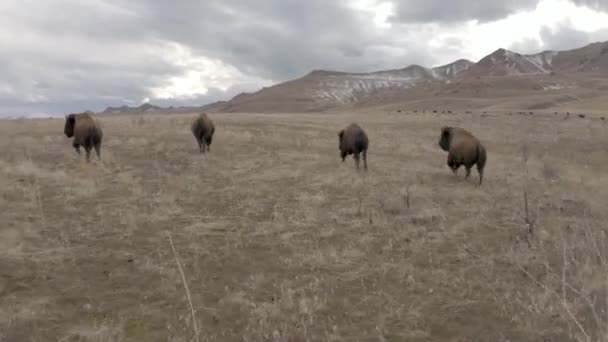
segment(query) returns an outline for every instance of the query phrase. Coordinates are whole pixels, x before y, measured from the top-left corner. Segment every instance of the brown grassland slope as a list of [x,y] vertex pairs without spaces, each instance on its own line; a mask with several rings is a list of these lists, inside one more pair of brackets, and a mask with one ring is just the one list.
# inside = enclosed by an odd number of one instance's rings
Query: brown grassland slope
[[[451,115],[372,110],[357,113],[285,114],[210,114],[217,127],[210,155],[201,156],[188,126],[193,115],[100,118],[105,129],[101,161],[85,162],[62,134],[63,119],[0,121],[0,341],[516,341],[605,341],[608,337],[608,176],[607,123],[594,116],[580,117],[549,114],[509,115],[495,112]],[[478,188],[476,171],[468,181],[452,175],[438,146],[440,127],[453,124],[473,131],[485,145],[489,155],[483,185]],[[369,172],[356,172],[351,157],[343,165],[339,159],[337,131],[355,120],[370,136]]]

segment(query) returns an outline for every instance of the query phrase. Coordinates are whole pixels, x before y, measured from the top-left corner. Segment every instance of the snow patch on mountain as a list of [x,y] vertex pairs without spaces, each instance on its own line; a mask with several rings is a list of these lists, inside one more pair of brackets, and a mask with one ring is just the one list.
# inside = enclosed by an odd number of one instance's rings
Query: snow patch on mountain
[[566,89],[572,89],[576,88],[576,87],[572,85],[556,84],[549,84],[551,85],[547,85],[543,86],[543,90],[546,91],[556,91]]
[[395,75],[387,75],[383,76],[375,75],[368,75],[354,76],[351,75],[347,76],[331,76],[319,81],[317,85],[312,91],[312,95],[317,99],[323,101],[335,101],[342,104],[351,103],[355,102],[379,90],[391,88],[397,88],[406,89],[411,87],[420,79],[413,77],[407,77]]
[[456,77],[469,68],[473,63],[467,60],[459,60],[450,64],[433,68],[427,68],[417,65],[413,65],[403,69],[391,70],[367,73],[350,73],[314,71],[307,76],[316,79],[315,85],[312,90],[312,94],[317,100],[324,101],[336,101],[343,104],[356,102],[381,90],[388,89],[408,89],[422,82],[441,80],[447,80]]

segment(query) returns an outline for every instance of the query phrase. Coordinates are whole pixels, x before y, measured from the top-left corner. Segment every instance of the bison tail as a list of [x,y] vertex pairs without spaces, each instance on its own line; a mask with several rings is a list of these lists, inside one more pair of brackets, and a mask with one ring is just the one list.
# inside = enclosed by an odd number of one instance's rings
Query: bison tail
[[477,148],[478,150],[478,157],[477,164],[479,169],[483,169],[485,166],[487,158],[485,149],[480,143]]
[[103,136],[101,131],[96,127],[93,127],[89,129],[87,136],[87,145],[92,147],[101,144],[102,136]]
[[477,168],[479,175],[479,183],[481,186],[483,178],[483,173],[484,169],[487,159],[486,151],[484,147],[480,144],[478,144],[477,151],[478,149]]

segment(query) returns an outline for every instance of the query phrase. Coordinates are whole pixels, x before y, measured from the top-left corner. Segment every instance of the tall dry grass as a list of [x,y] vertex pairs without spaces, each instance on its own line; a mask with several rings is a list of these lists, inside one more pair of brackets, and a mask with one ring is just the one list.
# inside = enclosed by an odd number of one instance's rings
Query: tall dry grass
[[[127,341],[304,341],[309,340],[414,341],[478,340],[499,341],[602,341],[606,339],[606,213],[608,186],[604,123],[593,118],[563,118],[552,115],[450,114],[375,112],[281,115],[277,114],[212,114],[218,130],[210,153],[202,157],[189,130],[190,115],[104,118],[104,159],[88,164],[76,155],[62,134],[62,120],[5,121],[0,123],[0,295],[0,340]],[[459,125],[477,134],[489,151],[484,185],[478,187],[475,180],[452,175],[437,144],[440,126]],[[360,122],[370,137],[369,172],[356,172],[352,158],[341,164],[336,131],[353,121]]]

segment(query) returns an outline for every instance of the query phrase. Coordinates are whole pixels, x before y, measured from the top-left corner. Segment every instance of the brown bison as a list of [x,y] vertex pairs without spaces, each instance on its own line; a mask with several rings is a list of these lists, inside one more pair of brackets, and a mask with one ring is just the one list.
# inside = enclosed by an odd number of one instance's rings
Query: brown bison
[[87,162],[90,161],[90,151],[94,147],[99,160],[101,159],[100,154],[101,146],[103,135],[102,129],[100,124],[94,116],[92,112],[87,111],[79,114],[68,114],[65,118],[64,134],[69,138],[73,137],[73,141],[72,145],[80,155],[80,147],[83,146],[86,152],[86,158]]
[[367,170],[367,153],[369,142],[367,135],[360,126],[355,123],[353,123],[338,133],[339,139],[339,145],[340,155],[344,163],[346,156],[353,154],[354,156],[356,166],[359,170],[360,156],[361,153],[363,157],[364,169]]
[[482,185],[484,167],[486,162],[486,150],[477,138],[469,132],[461,128],[455,127],[442,127],[439,143],[441,149],[448,152],[447,163],[455,175],[460,166],[464,165],[466,169],[466,179],[470,176],[471,167],[476,164],[479,175],[479,184]]
[[206,113],[202,113],[193,120],[191,127],[192,132],[196,139],[201,153],[205,153],[205,150],[210,152],[210,147],[215,129],[215,126]]

